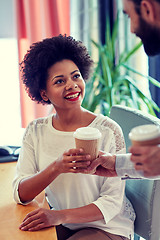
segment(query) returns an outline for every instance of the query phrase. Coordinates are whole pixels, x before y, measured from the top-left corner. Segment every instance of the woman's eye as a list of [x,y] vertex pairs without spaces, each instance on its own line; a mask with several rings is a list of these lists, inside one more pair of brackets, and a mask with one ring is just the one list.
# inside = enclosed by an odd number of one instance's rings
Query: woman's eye
[[80,74],[76,74],[75,73],[74,78],[79,78],[80,76]]
[[61,79],[57,79],[59,80],[55,81],[55,84],[62,84],[64,81]]

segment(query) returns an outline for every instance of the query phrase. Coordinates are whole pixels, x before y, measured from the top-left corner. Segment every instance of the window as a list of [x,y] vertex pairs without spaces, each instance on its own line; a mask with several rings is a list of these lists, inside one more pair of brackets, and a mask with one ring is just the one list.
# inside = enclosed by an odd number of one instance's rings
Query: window
[[97,42],[99,38],[99,25],[98,6],[98,0],[80,0],[82,1],[76,0],[71,0],[70,3],[70,22],[71,34],[75,39],[80,40],[83,42],[92,56],[92,57],[95,61],[96,55],[96,54],[91,43],[92,39]]
[[0,64],[1,68],[0,75],[1,82],[0,107],[1,111],[0,126],[7,126],[5,127],[11,126],[14,128],[20,127],[21,123],[20,116],[20,104],[19,83],[18,64],[17,47],[17,43],[16,39],[6,38],[8,39],[2,38],[4,39],[0,39]]
[[15,27],[14,22],[14,17],[13,0],[6,0],[0,2],[0,59],[0,84],[1,88],[0,101],[0,108],[1,112],[0,125],[1,132],[0,137],[0,145],[7,144],[16,144],[19,140],[19,131],[21,127],[20,103],[19,82],[18,59],[18,55],[16,35]]

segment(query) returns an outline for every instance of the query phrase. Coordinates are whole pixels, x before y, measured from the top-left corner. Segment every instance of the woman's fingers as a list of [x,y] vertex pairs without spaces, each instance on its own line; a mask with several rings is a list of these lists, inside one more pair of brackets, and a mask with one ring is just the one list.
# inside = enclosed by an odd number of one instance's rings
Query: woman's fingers
[[[36,214],[35,215],[32,211],[31,213],[26,216],[22,223],[19,227],[21,230],[25,231],[30,230],[30,229],[35,227],[43,223],[42,222],[42,221],[39,217],[38,213]],[[32,216],[32,213],[34,214]],[[31,216],[28,216],[29,215]]]
[[89,166],[90,165],[90,161],[72,161],[72,164],[71,162],[70,167],[74,169],[79,168],[85,168]]
[[83,149],[79,148],[81,149],[70,149],[67,151],[65,151],[63,155],[70,156],[79,155],[84,154],[84,153]]
[[63,154],[64,158],[63,159],[63,163],[64,163],[69,167],[67,168],[74,169],[82,167],[86,167],[90,164],[91,156],[87,154],[88,155],[84,154],[83,155],[83,150],[81,149],[69,149],[71,150],[67,151]]
[[52,220],[53,211],[46,209],[40,208],[27,214],[22,223],[19,227],[21,230],[26,231],[36,231],[46,227],[53,226],[52,222],[53,218]]
[[40,219],[36,219],[38,220],[34,220],[28,223],[24,223],[26,224],[19,227],[19,228],[24,231],[35,231],[41,229],[45,227],[43,221],[42,223]]
[[24,223],[26,219],[27,220],[30,216],[31,217],[35,215],[39,212],[39,209],[37,209],[27,214],[25,218],[24,217],[23,221]]
[[64,152],[62,156],[57,159],[56,165],[58,170],[64,173],[71,172],[76,173],[78,172],[74,170],[76,170],[82,168],[82,169],[85,168],[90,165],[91,161],[91,156],[87,154],[84,154],[84,153],[83,149],[71,149],[69,150]]

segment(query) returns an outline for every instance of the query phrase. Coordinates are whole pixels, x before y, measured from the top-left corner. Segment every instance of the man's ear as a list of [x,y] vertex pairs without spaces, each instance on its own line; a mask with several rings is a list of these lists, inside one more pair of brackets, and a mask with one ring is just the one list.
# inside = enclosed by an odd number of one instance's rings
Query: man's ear
[[48,98],[45,90],[41,90],[40,93],[41,96],[44,101],[48,101],[49,99]]
[[152,23],[154,22],[156,17],[155,6],[153,2],[149,0],[142,0],[141,3],[141,15],[143,18],[144,19],[148,22]]

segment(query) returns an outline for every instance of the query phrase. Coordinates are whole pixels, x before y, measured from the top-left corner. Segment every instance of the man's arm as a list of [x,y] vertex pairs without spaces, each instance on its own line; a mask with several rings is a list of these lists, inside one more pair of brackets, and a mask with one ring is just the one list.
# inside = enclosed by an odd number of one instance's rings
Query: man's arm
[[[157,173],[157,175],[150,174],[147,175],[143,173],[143,168],[145,167],[141,167],[141,169],[135,169],[135,164],[131,161],[134,160],[137,162],[140,159],[136,160],[134,159],[138,157],[131,154],[132,153],[122,154],[112,155],[104,152],[100,152],[99,157],[93,161],[90,165],[90,166],[85,169],[81,169],[80,172],[91,174],[108,177],[117,177],[115,176],[121,177],[124,179],[131,178],[135,179],[140,178],[159,179],[160,179],[160,173]],[[148,163],[148,165],[152,165],[152,169],[154,166],[154,170],[157,166],[152,163]],[[158,154],[159,150],[155,151],[157,158],[155,159],[158,159]],[[134,149],[136,148],[131,148],[132,151],[136,150]]]
[[130,160],[130,158],[131,154],[124,154],[112,155],[108,153],[103,152],[99,152],[99,157],[92,162],[89,167],[83,172],[87,173],[101,176],[110,177],[117,177],[129,178],[127,177],[134,178],[139,178],[143,177],[143,175],[142,171],[136,171],[134,167],[134,165]]
[[143,171],[139,171],[135,170],[134,164],[131,160],[131,154],[129,153],[125,154],[120,154],[116,155],[115,167],[117,174],[117,176],[122,177],[125,179],[126,178],[143,178],[144,176]]
[[117,175],[115,168],[116,155],[111,155],[111,154],[100,151],[99,154],[98,158],[91,162],[91,164],[86,168],[81,169],[77,169],[77,173],[78,172],[89,174],[92,174],[107,177],[116,177]]

